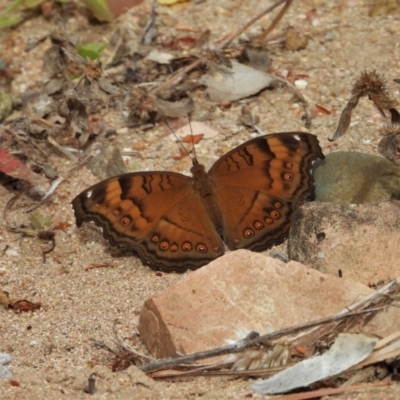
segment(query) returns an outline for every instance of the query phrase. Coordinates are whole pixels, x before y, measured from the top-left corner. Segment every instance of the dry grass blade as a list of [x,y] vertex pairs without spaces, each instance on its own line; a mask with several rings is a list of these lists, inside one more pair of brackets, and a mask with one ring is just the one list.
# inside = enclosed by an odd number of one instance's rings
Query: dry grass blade
[[289,8],[293,1],[294,0],[288,0],[281,10],[267,29],[261,33],[258,37],[259,40],[264,40],[267,35],[274,29],[282,18]]
[[[225,48],[237,37],[248,29],[252,25],[260,19],[265,15],[272,11],[277,7],[282,4],[287,3],[275,19],[267,30],[272,30],[277,24],[287,10],[292,0],[278,0],[273,4],[265,9],[255,16],[243,26],[241,27],[231,35],[219,44],[218,48],[221,49]],[[264,37],[267,35],[265,33]]]

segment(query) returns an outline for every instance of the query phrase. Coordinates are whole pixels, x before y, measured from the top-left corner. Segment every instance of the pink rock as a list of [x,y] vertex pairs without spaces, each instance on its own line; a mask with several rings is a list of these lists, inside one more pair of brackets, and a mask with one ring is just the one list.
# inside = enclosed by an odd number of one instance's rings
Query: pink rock
[[[275,330],[333,315],[348,306],[375,291],[360,283],[326,275],[293,261],[286,264],[276,259],[245,250],[239,250],[228,254],[197,270],[178,283],[148,299],[141,310],[139,329],[142,339],[151,353],[158,358],[187,354],[224,345],[224,339],[235,338],[235,329],[242,328],[263,332],[267,326]],[[384,335],[397,329],[392,321],[400,321],[398,310],[396,317],[390,314],[394,308],[385,314],[391,323],[376,323],[379,314],[374,320],[374,332]]]

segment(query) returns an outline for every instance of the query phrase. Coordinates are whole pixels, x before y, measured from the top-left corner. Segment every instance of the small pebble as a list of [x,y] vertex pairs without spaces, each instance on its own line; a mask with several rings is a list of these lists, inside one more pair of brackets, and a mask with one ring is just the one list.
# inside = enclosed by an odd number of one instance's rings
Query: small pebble
[[12,373],[3,365],[8,363],[11,361],[11,357],[9,354],[5,353],[0,353],[0,379],[9,379],[12,377]]
[[308,86],[308,82],[307,81],[303,79],[299,79],[294,82],[294,84],[297,89],[304,89]]

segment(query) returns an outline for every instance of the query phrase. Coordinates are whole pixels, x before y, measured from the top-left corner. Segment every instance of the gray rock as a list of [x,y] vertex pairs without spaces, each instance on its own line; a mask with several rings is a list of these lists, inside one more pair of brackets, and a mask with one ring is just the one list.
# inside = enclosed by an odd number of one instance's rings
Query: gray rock
[[382,201],[393,199],[400,199],[400,167],[396,166],[385,158],[356,152],[345,152],[339,151],[326,156],[325,160],[316,162],[314,168],[314,175],[317,201],[347,204],[357,204],[376,203]]

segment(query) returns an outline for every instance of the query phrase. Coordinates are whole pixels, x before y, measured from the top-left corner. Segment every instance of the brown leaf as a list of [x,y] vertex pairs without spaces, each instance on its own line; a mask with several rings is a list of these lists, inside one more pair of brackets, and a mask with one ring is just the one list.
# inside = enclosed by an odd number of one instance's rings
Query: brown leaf
[[118,354],[116,354],[116,357],[112,365],[112,372],[116,372],[128,369],[130,366],[135,364],[135,361],[132,353],[131,352],[126,350],[127,351],[123,351]]
[[17,159],[15,158],[4,149],[0,148],[0,171],[7,175],[15,178],[22,179],[26,180],[32,183],[41,184],[47,183],[47,180],[41,176],[34,173],[27,167]]
[[41,307],[41,303],[40,302],[36,303],[31,302],[27,300],[17,300],[11,305],[14,312],[24,312],[33,311],[40,308]]
[[332,112],[320,105],[316,104],[315,106],[319,112],[326,115],[330,115]]
[[331,141],[335,140],[339,138],[345,134],[351,122],[351,117],[352,111],[357,105],[359,100],[359,96],[360,95],[356,94],[352,96],[345,108],[342,112],[340,118],[338,126],[334,134],[328,137],[328,140]]
[[64,230],[72,225],[71,224],[71,223],[67,221],[58,221],[53,224],[52,225],[53,229],[58,230]]
[[204,134],[196,134],[194,135],[186,135],[182,140],[183,143],[192,144],[198,144],[201,140],[203,138]]
[[186,157],[187,157],[187,153],[183,150],[180,147],[179,149],[180,155],[178,156],[173,156],[172,158],[175,160],[181,160]]

